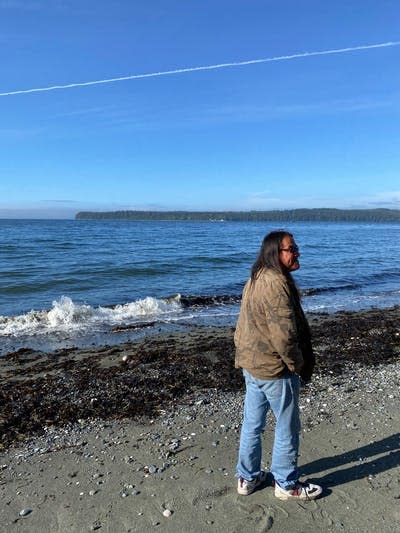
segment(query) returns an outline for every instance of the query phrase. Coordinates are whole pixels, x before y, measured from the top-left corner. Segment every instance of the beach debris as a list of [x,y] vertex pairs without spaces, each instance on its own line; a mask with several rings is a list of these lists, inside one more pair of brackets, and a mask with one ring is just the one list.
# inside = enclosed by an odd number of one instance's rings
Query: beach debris
[[180,445],[181,441],[178,439],[174,439],[172,440],[171,440],[168,446],[169,450],[171,451],[175,451]]
[[28,516],[31,512],[32,514],[32,509],[26,508],[22,509],[19,513],[19,516],[23,517]]
[[157,473],[158,469],[158,467],[154,465],[149,465],[151,466],[145,467],[145,468],[149,474],[153,474]]

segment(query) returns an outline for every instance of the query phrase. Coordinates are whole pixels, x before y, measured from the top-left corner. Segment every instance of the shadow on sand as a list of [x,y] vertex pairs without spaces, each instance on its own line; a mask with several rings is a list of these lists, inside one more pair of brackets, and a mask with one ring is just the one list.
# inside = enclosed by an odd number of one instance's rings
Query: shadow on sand
[[321,477],[316,478],[318,483],[325,487],[333,487],[372,476],[400,466],[400,433],[397,433],[384,439],[338,455],[320,459],[301,466],[300,469],[302,476],[313,476],[319,472],[329,470],[333,471]]

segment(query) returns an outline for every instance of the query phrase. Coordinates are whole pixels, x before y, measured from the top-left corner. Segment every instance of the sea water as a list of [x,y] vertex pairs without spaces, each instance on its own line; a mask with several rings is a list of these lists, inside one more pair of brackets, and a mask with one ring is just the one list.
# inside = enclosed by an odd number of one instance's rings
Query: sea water
[[286,229],[293,233],[300,250],[301,269],[293,274],[303,296],[303,306],[307,312],[331,313],[342,310],[352,311],[377,307],[382,308],[400,304],[399,242],[400,224],[288,222],[280,225],[270,222],[114,221],[40,220],[0,220],[0,355],[26,346],[43,349],[121,342],[150,332],[201,326],[235,325],[238,313],[241,292],[265,234],[273,229]]

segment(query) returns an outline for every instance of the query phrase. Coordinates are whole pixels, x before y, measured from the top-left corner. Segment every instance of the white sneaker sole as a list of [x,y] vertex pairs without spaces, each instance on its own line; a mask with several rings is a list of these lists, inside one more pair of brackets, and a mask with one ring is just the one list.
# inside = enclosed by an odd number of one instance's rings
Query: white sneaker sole
[[309,493],[304,487],[299,495],[292,495],[283,489],[278,486],[275,487],[275,497],[283,501],[294,500],[305,501],[309,501],[314,500],[320,496],[322,492],[322,487],[310,483],[309,486],[311,490]]
[[238,494],[243,496],[247,496],[253,493],[256,489],[258,487],[264,483],[265,483],[268,477],[268,473],[263,471],[258,478],[256,483],[251,488],[251,489],[248,487],[244,488],[240,487],[239,482],[238,485],[237,490]]

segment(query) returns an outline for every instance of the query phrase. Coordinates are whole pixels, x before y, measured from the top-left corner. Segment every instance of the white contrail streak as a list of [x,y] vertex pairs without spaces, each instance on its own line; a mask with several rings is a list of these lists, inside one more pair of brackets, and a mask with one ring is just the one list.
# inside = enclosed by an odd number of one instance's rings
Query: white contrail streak
[[289,55],[235,62],[224,63],[212,65],[183,68],[166,71],[156,72],[144,74],[129,75],[121,77],[84,82],[73,83],[64,85],[58,85],[46,87],[12,91],[8,92],[0,93],[0,96],[7,96],[32,93],[65,89],[101,84],[112,83],[122,81],[162,76],[207,70],[211,70],[270,62],[282,61],[321,55],[337,54],[356,51],[387,47],[391,47],[400,45],[400,41],[389,42],[369,45],[364,45],[338,49],[300,53]]

